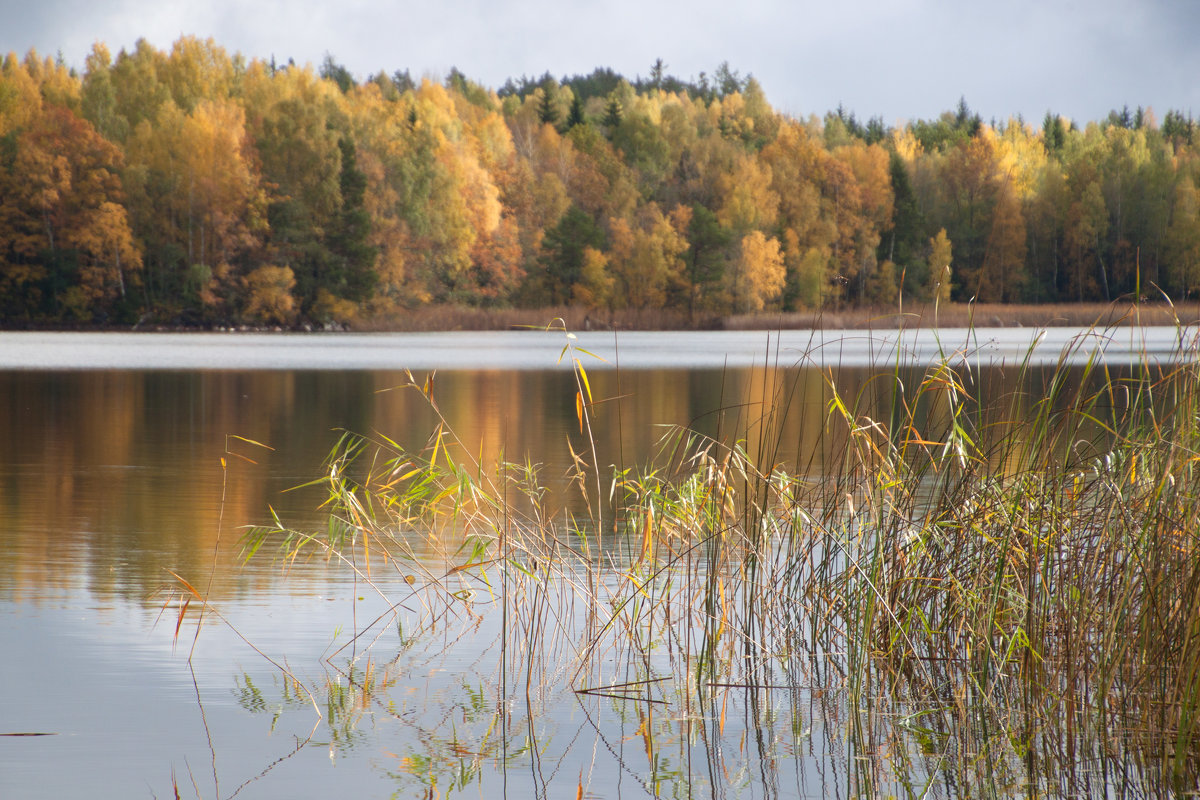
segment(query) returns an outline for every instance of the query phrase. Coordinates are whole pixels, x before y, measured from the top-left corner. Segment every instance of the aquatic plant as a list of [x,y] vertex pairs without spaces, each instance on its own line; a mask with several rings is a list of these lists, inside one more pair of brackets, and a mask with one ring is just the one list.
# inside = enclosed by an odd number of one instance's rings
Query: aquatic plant
[[[594,447],[571,450],[570,499],[549,492],[538,465],[526,460],[483,463],[438,412],[436,377],[407,375],[406,390],[422,392],[439,418],[424,448],[409,449],[382,435],[343,434],[317,482],[328,488],[329,527],[321,533],[292,530],[281,521],[246,535],[248,557],[270,542],[287,560],[337,558],[387,601],[387,613],[369,622],[355,620],[351,664],[396,629],[403,649],[421,640],[455,646],[448,629],[487,631],[497,639],[496,700],[478,707],[490,719],[471,752],[504,763],[539,759],[537,724],[557,682],[637,716],[651,765],[666,741],[720,740],[731,696],[744,715],[742,757],[776,765],[816,723],[845,742],[845,772],[821,778],[845,783],[846,796],[957,794],[1052,796],[1147,795],[1194,792],[1200,772],[1200,363],[1195,333],[1180,327],[1178,359],[1118,371],[1089,348],[1113,332],[1096,329],[1074,341],[1048,376],[1035,378],[1028,358],[1018,366],[1014,392],[988,392],[966,352],[946,351],[931,363],[918,363],[902,350],[856,397],[842,396],[832,370],[824,378],[825,423],[820,448],[841,455],[816,471],[782,460],[781,430],[795,384],[767,382],[722,410],[727,420],[713,436],[673,428],[653,464],[601,468]],[[567,332],[562,359],[574,369],[579,430],[588,443],[596,406],[583,352]],[[700,780],[689,770],[639,776],[646,786]],[[524,726],[527,741],[510,752],[507,742]],[[727,755],[705,746],[731,776]],[[663,713],[680,722],[682,733],[663,725]]]

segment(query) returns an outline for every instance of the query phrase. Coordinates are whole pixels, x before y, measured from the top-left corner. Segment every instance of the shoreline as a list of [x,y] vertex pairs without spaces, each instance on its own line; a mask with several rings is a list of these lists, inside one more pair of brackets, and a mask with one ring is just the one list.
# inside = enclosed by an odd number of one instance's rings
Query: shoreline
[[567,330],[667,331],[842,330],[941,328],[1101,328],[1137,326],[1186,326],[1200,324],[1200,302],[1177,304],[1161,302],[1137,303],[1031,304],[907,304],[901,308],[854,308],[838,310],[763,313],[725,316],[702,314],[690,315],[672,310],[645,310],[597,311],[581,307],[553,307],[533,309],[486,309],[456,306],[424,306],[405,313],[322,325],[310,324],[260,326],[228,323],[140,322],[134,325],[38,324],[0,323],[0,331],[143,332],[287,332],[292,333],[501,331],[565,326]]

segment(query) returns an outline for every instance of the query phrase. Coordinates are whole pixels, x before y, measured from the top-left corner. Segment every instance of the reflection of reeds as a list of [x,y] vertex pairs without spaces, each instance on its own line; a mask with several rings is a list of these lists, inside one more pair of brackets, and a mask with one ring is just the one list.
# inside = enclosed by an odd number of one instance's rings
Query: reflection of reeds
[[[1200,770],[1200,368],[1194,340],[1177,362],[1116,374],[1092,358],[1081,381],[1066,380],[1067,357],[1044,385],[989,399],[962,354],[946,353],[914,382],[902,351],[871,388],[892,398],[885,418],[868,417],[863,398],[843,397],[830,374],[825,435],[845,444],[841,460],[818,481],[777,466],[775,432],[791,386],[765,386],[744,406],[767,409],[744,427],[755,449],[677,430],[665,437],[660,463],[601,476],[592,453],[574,454],[573,487],[585,497],[586,514],[552,516],[536,467],[529,463],[480,464],[442,420],[421,452],[408,452],[389,439],[345,436],[331,454],[323,482],[329,487],[330,527],[323,535],[262,528],[248,537],[250,552],[279,535],[289,560],[315,553],[344,560],[384,595],[390,591],[381,569],[403,576],[405,595],[390,598],[392,611],[413,611],[418,635],[453,620],[477,621],[495,608],[500,619],[502,710],[518,693],[537,772],[537,720],[553,683],[568,679],[578,693],[634,705],[647,732],[662,705],[707,739],[722,737],[730,693],[740,693],[748,718],[763,719],[780,695],[802,691],[843,727],[849,748],[845,780],[852,795],[901,792],[920,797],[933,783],[984,787],[987,794],[1155,793],[1195,786]],[[587,431],[593,402],[585,370],[573,351],[580,425]],[[763,724],[747,734],[767,763],[778,749]],[[436,409],[434,380],[408,380]]]

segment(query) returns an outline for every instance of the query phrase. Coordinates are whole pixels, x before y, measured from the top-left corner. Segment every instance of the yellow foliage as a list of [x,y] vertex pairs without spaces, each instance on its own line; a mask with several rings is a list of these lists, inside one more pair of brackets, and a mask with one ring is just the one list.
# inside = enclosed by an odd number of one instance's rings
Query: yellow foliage
[[0,73],[0,137],[25,128],[41,113],[42,102],[37,83],[24,65],[19,62],[14,54],[10,53],[4,60]]
[[80,288],[83,298],[89,303],[118,294],[124,296],[127,289],[127,275],[142,270],[142,254],[132,235],[124,208],[113,201],[104,201],[88,215],[86,219],[68,231],[70,241],[81,253],[80,276]]
[[471,131],[477,142],[477,151],[480,162],[490,171],[494,173],[508,163],[515,151],[511,132],[501,116],[494,111],[481,118]]
[[186,110],[190,110],[203,100],[222,100],[231,96],[235,79],[235,69],[228,53],[211,38],[202,40],[194,36],[184,36],[173,43],[172,50],[161,70],[160,77],[169,88],[176,102]]
[[576,303],[592,308],[608,307],[611,303],[614,280],[608,269],[609,259],[605,254],[591,247],[586,247],[583,252],[583,262],[580,279],[573,289],[573,298]]
[[909,127],[899,127],[893,130],[891,137],[891,146],[893,151],[903,159],[906,165],[911,167],[914,162],[924,154],[922,146]]
[[610,262],[614,283],[613,307],[660,308],[666,303],[668,292],[679,287],[684,266],[680,256],[688,249],[687,239],[673,226],[671,217],[663,215],[657,204],[651,203],[642,209],[638,227],[631,226],[625,219],[610,219]]
[[778,298],[785,284],[786,274],[784,260],[778,239],[767,237],[760,231],[755,230],[744,236],[741,241],[741,254],[735,274],[732,292],[736,311],[761,311],[766,304]]
[[827,173],[826,162],[830,160],[830,155],[804,126],[792,122],[782,124],[774,141],[762,150],[761,159],[771,168],[773,180],[772,187],[780,198],[779,209],[780,224],[795,231],[799,247],[831,248],[838,238],[837,220],[821,188]]
[[933,288],[933,298],[941,302],[946,302],[950,301],[951,281],[952,246],[944,228],[939,230],[938,234],[930,240],[930,255],[929,260],[930,278]]
[[259,181],[245,128],[245,116],[241,106],[230,100],[202,100],[189,115],[169,100],[160,109],[153,122],[142,121],[133,132],[126,151],[133,180],[128,186],[133,214],[143,231],[161,229],[163,238],[171,237],[184,247],[187,263],[191,265],[222,261],[256,244],[255,237],[265,225],[266,196]]
[[35,50],[30,50],[25,59],[26,70],[37,84],[42,98],[49,104],[69,108],[74,111],[78,111],[81,89],[80,82],[67,66],[49,57],[40,60]]
[[889,164],[889,156],[886,150],[877,144],[867,145],[860,140],[856,140],[851,144],[837,148],[833,156],[849,166],[857,183],[862,215],[868,219],[877,233],[891,227],[894,203]]
[[341,323],[353,322],[358,317],[358,308],[353,302],[337,296],[323,288],[318,290],[316,299],[313,305],[312,314],[318,320],[324,323],[336,322]]
[[1025,279],[1026,229],[1024,217],[1015,189],[1011,184],[1005,183],[999,187],[988,243],[978,281],[979,285],[971,290],[980,302],[1011,302],[1017,300]]
[[830,254],[827,249],[818,247],[809,247],[799,258],[796,269],[797,303],[812,310],[821,307],[827,288],[827,274],[829,270]]
[[[1041,174],[1047,164],[1047,156],[1040,132],[1035,134],[1030,126],[1015,119],[1010,119],[1004,131],[997,139],[995,146],[998,176],[1011,185],[1017,200],[1023,202],[1035,196]],[[985,135],[995,136],[994,132]]]
[[244,313],[247,319],[260,323],[290,324],[294,319],[297,311],[295,299],[291,292],[295,285],[294,273],[290,268],[269,265],[259,267],[246,276],[245,283],[248,295]]
[[0,258],[12,254],[18,263],[6,267],[8,285],[16,287],[42,276],[44,271],[31,265],[40,261],[44,252],[75,251],[79,276],[70,297],[62,296],[63,305],[74,315],[87,319],[95,301],[125,294],[127,274],[141,268],[141,252],[133,238],[121,198],[120,179],[121,154],[116,146],[102,138],[90,124],[62,106],[42,106],[14,142],[16,151],[10,174],[0,169],[0,182],[6,184],[0,191]]
[[737,231],[766,228],[774,225],[779,211],[780,197],[772,187],[772,168],[755,157],[743,156],[736,165],[734,171],[721,175],[718,179],[718,189],[723,195],[717,217],[722,224]]
[[1200,291],[1200,195],[1191,178],[1185,176],[1179,183],[1176,189],[1171,222],[1166,235],[1168,273],[1172,289],[1194,294]]

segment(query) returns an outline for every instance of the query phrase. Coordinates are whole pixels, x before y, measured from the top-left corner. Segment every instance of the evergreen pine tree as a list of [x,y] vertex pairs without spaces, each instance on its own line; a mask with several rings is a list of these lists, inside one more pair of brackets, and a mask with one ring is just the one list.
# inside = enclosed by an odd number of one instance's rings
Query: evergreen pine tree
[[607,130],[610,137],[613,133],[621,124],[623,117],[623,108],[621,102],[614,92],[609,95],[603,120],[603,124]]
[[355,144],[347,137],[342,137],[339,142],[341,165],[339,180],[342,205],[327,244],[332,255],[333,269],[326,282],[333,293],[346,299],[358,302],[368,298],[375,287],[376,281],[374,266],[376,251],[368,242],[370,231],[370,219],[364,204],[367,182],[366,175],[358,169]]
[[558,85],[548,76],[542,82],[540,87],[542,91],[538,108],[538,114],[540,122],[557,127],[560,121],[560,115],[557,102]]
[[568,130],[578,125],[586,124],[586,120],[582,100],[577,92],[572,99],[566,125]]

